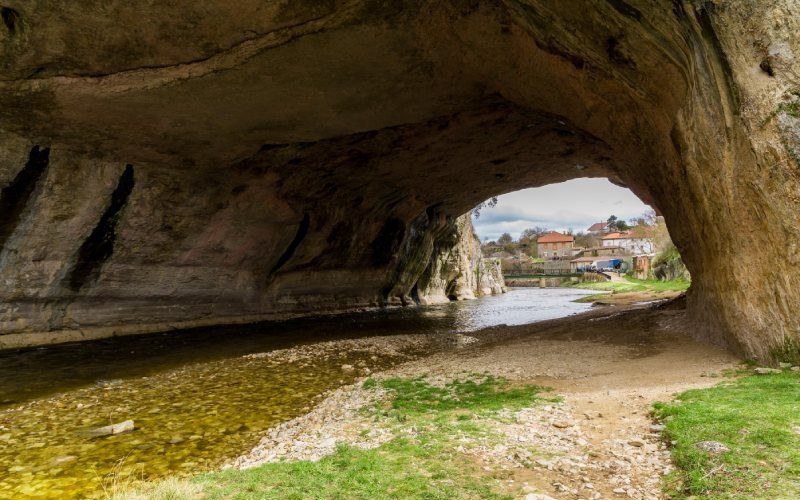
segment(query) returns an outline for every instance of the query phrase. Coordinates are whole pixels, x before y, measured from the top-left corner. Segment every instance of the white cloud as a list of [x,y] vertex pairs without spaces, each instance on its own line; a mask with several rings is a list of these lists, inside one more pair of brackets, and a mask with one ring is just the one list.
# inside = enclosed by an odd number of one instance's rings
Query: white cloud
[[606,179],[584,178],[541,187],[522,190],[498,196],[498,204],[493,208],[485,208],[481,210],[480,217],[474,221],[476,232],[483,239],[495,239],[505,232],[509,232],[515,239],[525,229],[537,226],[559,231],[565,231],[571,228],[576,232],[586,230],[592,223],[605,220],[612,214],[624,220],[639,216],[650,208],[640,200],[629,190],[613,184]]

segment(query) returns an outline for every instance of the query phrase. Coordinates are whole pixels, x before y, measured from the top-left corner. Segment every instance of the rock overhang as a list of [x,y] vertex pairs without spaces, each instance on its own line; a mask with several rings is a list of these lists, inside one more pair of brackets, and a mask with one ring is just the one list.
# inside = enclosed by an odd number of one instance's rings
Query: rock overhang
[[[798,278],[788,268],[778,281],[756,252],[735,250],[738,239],[765,249],[788,266],[797,243],[796,202],[791,201],[798,179],[789,159],[781,165],[780,134],[756,127],[778,104],[761,96],[798,84],[785,64],[797,42],[789,33],[757,24],[793,9],[785,0],[746,6],[749,13],[707,3],[583,2],[579,1],[425,2],[318,1],[274,3],[208,1],[143,9],[134,14],[122,1],[100,9],[51,1],[3,6],[16,12],[14,29],[3,32],[4,70],[0,78],[0,129],[5,130],[2,179],[13,179],[33,145],[52,146],[53,169],[42,181],[42,189],[59,189],[67,172],[98,177],[82,196],[109,196],[124,164],[133,164],[137,184],[121,217],[113,255],[100,264],[98,280],[76,295],[63,292],[61,284],[104,208],[82,202],[65,211],[48,206],[38,189],[19,210],[39,210],[17,226],[0,262],[7,298],[59,302],[58,313],[26,310],[5,324],[14,331],[53,330],[89,323],[99,297],[118,296],[126,314],[109,313],[95,325],[134,324],[156,295],[171,304],[164,321],[257,314],[278,310],[371,302],[381,291],[413,286],[413,274],[397,268],[430,258],[430,238],[411,238],[414,232],[432,233],[443,218],[454,217],[493,194],[584,176],[608,176],[662,211],[696,281],[690,303],[703,336],[765,359],[775,346],[796,337],[797,321],[786,312],[798,303]],[[741,41],[757,31],[785,49],[770,59],[770,75],[758,65],[764,58]],[[45,229],[78,243],[47,245],[25,260],[28,245],[41,246]],[[724,271],[733,257],[760,271],[738,277]],[[374,265],[375,239],[388,237],[390,260]],[[770,219],[773,226],[758,234],[736,228]],[[130,23],[124,34],[112,28],[120,18]],[[746,298],[752,285],[762,291],[755,302]]]

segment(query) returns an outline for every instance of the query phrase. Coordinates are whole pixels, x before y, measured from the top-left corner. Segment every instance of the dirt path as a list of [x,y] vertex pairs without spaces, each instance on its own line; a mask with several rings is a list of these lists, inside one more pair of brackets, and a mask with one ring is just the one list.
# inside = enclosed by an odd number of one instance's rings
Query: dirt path
[[[661,498],[661,476],[670,470],[669,453],[659,438],[649,414],[653,401],[670,399],[677,391],[713,385],[722,370],[734,368],[739,360],[723,350],[689,339],[683,310],[608,307],[582,315],[525,326],[495,328],[466,337],[454,350],[434,354],[396,367],[381,376],[425,376],[432,380],[447,380],[464,373],[488,373],[522,383],[531,383],[554,388],[564,401],[519,411],[510,422],[492,424],[506,437],[504,443],[480,444],[468,452],[486,468],[505,472],[497,487],[529,498]],[[334,419],[323,413],[291,423],[261,445],[261,453],[281,445],[281,434],[306,443],[325,442],[331,450],[334,442],[342,439],[360,446],[376,446],[382,439],[358,438],[358,427],[370,424],[356,421],[355,413],[342,411],[350,397],[347,391],[339,391],[327,405],[339,411]],[[309,435],[304,428],[321,421],[327,422],[325,432]],[[258,462],[245,458],[236,465],[252,465]],[[358,398],[365,398],[360,389],[353,389]],[[284,458],[305,458],[301,452]],[[320,456],[319,448],[307,456]]]
[[[653,402],[671,399],[676,392],[714,385],[723,370],[735,368],[739,360],[720,348],[689,339],[682,310],[636,310],[623,313],[609,308],[590,314],[521,327],[516,338],[501,340],[494,344],[462,349],[459,355],[442,353],[404,365],[395,372],[407,376],[429,373],[438,376],[452,375],[462,371],[486,372],[521,382],[534,383],[553,388],[565,401],[538,416],[538,421],[551,425],[540,439],[529,440],[533,446],[564,456],[555,460],[543,460],[515,471],[515,481],[524,483],[530,491],[565,498],[594,498],[609,497],[660,498],[660,475],[670,470],[669,456],[649,415]],[[512,442],[522,436],[510,435]]]
[[626,284],[630,284],[630,282],[625,279],[621,277],[619,273],[612,271],[610,271],[606,273],[605,274],[610,277],[610,281],[613,282],[621,283]]

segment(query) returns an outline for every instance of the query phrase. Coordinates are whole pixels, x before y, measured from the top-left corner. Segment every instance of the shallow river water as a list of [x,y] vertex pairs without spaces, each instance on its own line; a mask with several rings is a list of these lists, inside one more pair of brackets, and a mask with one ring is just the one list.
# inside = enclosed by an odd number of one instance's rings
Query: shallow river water
[[[72,344],[35,349],[0,352],[0,498],[27,496],[48,497],[100,496],[131,481],[211,470],[254,447],[268,427],[306,412],[326,391],[351,382],[360,374],[342,370],[343,363],[378,370],[447,345],[440,340],[448,333],[472,331],[501,324],[516,325],[565,316],[586,310],[590,305],[571,301],[590,292],[584,290],[520,288],[503,295],[436,306],[374,311],[244,326],[207,328]],[[426,342],[388,350],[347,349],[328,351],[326,356],[311,360],[248,355],[337,340],[409,335],[425,335]],[[87,430],[130,419],[136,423],[134,432],[104,437],[90,437]]]

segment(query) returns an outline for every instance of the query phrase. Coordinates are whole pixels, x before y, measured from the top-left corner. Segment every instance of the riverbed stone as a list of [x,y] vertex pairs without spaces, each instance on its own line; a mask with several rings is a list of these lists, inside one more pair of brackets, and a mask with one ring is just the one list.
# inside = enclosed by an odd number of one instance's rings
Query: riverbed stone
[[134,431],[134,420],[126,420],[121,422],[92,429],[86,432],[87,435],[93,437],[99,437],[120,434]]
[[722,443],[715,441],[700,441],[702,442],[695,443],[694,446],[699,449],[707,452],[713,454],[717,454],[727,452],[731,449]]
[[59,456],[52,459],[51,463],[55,465],[59,465],[75,461],[79,458],[78,457],[74,455],[62,455],[64,456]]

